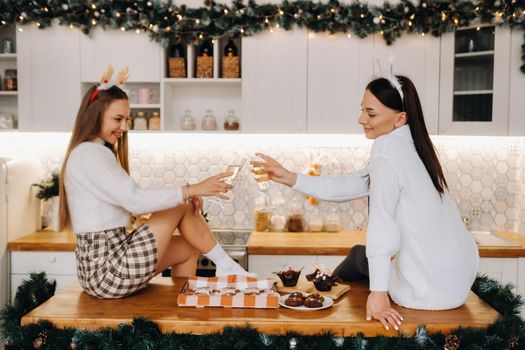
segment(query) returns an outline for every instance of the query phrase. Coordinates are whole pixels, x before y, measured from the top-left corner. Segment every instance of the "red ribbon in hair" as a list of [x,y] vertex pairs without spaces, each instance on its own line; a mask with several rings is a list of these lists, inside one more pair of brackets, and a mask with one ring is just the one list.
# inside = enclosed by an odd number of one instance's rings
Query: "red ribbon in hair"
[[101,90],[97,88],[98,89],[95,89],[91,95],[89,100],[89,104],[88,105],[92,103],[96,97],[100,92]]

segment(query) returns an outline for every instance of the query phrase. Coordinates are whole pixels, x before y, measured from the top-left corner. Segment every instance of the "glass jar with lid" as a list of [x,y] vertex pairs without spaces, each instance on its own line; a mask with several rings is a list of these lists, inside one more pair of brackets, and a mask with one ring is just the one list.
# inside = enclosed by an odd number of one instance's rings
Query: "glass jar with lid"
[[290,214],[287,220],[287,227],[289,232],[300,232],[304,231],[304,221],[303,210],[304,212],[303,205],[303,201],[302,197],[295,196],[291,201],[289,210]]
[[240,124],[239,126],[239,121],[235,114],[234,110],[229,110],[228,112],[228,116],[225,118],[224,123],[224,130],[232,131],[237,130],[239,130]]
[[187,109],[184,114],[184,115],[181,120],[181,130],[195,130],[196,128],[196,123],[195,118],[191,115],[191,110]]
[[272,204],[273,208],[272,215],[270,221],[270,230],[274,232],[281,232],[285,230],[286,226],[286,212],[285,201],[282,196],[278,196],[272,199]]
[[202,130],[216,130],[217,128],[217,124],[215,116],[212,114],[212,110],[208,109],[205,114],[202,120],[201,126]]
[[254,208],[254,229],[257,231],[266,231],[269,229],[271,220],[272,208],[268,204],[268,198],[266,194],[259,196],[255,199]]
[[146,117],[146,113],[142,111],[138,111],[140,112],[137,112],[135,117],[133,120],[133,129],[136,130],[147,130],[148,128],[148,122]]
[[336,204],[332,204],[329,209],[329,211],[325,219],[324,225],[325,231],[330,232],[339,232],[341,229],[341,224],[339,210],[338,206]]
[[161,125],[160,117],[160,113],[156,111],[154,113],[153,111],[148,121],[148,129],[151,130],[160,130],[160,123]]

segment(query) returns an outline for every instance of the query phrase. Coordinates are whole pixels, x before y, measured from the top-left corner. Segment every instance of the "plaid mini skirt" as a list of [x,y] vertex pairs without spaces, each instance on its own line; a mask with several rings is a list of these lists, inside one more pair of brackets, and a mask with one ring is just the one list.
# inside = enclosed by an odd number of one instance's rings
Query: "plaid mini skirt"
[[154,277],[158,258],[156,242],[153,234],[147,225],[143,224],[128,235],[124,227],[101,231],[76,234],[77,243],[76,247],[77,275],[80,284],[87,293],[98,298],[119,298],[127,296],[144,288],[150,279]]

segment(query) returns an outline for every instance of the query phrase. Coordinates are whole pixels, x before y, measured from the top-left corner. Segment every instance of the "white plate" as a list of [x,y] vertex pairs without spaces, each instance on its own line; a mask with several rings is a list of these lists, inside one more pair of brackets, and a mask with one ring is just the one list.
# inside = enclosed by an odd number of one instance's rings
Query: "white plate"
[[285,300],[289,297],[290,293],[288,293],[280,297],[279,304],[284,307],[287,308],[302,311],[312,311],[325,309],[331,307],[333,304],[333,299],[327,296],[323,295],[324,299],[323,303],[321,307],[313,308],[302,306],[295,307],[286,305]]

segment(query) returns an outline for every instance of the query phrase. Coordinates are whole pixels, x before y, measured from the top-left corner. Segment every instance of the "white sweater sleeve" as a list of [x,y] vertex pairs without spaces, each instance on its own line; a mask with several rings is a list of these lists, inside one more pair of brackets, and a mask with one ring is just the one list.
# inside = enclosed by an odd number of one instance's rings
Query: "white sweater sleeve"
[[368,180],[368,169],[364,168],[349,175],[339,176],[311,176],[303,174],[297,174],[297,181],[293,188],[298,191],[319,199],[330,201],[342,202],[362,197],[368,196],[369,191]]
[[394,216],[396,211],[401,189],[397,174],[390,162],[383,156],[377,156],[372,158],[369,165],[370,177],[370,198],[369,221],[367,233],[366,253],[367,253],[369,267],[370,287],[370,291],[388,291],[391,265],[391,257],[398,252],[400,244],[400,232],[394,220]]
[[177,206],[182,203],[182,191],[180,187],[149,188],[142,188],[130,177],[118,163],[113,153],[109,149],[102,145],[90,143],[83,143],[72,152],[67,162],[67,170],[74,181],[83,186],[87,186],[94,196],[104,201],[124,208],[131,213],[140,214],[162,210]]

